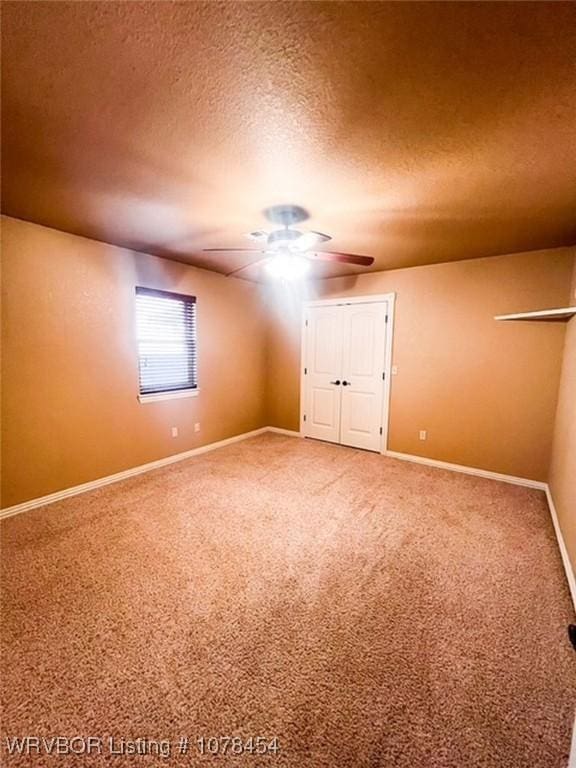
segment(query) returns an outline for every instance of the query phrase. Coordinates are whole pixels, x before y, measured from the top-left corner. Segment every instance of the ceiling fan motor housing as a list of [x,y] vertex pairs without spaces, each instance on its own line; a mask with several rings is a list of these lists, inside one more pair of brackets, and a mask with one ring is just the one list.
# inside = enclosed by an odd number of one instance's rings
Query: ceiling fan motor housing
[[309,215],[305,209],[299,206],[293,205],[276,205],[265,209],[264,214],[268,221],[287,227],[297,224],[308,219]]
[[276,248],[284,246],[289,246],[290,243],[297,240],[301,237],[302,233],[298,231],[289,229],[283,229],[279,230],[275,230],[268,235],[267,243],[269,247]]

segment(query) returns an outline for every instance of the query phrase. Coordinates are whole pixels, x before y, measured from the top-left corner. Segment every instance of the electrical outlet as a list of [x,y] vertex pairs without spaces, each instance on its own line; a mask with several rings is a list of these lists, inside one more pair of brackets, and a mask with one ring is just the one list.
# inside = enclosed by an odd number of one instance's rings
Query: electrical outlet
[[427,438],[427,431],[425,430],[420,430],[419,433],[419,438],[421,441],[425,441]]
[[179,437],[178,436],[178,428],[174,426],[174,427],[171,428],[171,434],[173,438]]
[[200,431],[200,423],[195,423],[194,426],[194,432],[196,432],[196,433]]
[[397,375],[398,371],[398,367],[395,365],[393,365],[391,371],[392,375]]

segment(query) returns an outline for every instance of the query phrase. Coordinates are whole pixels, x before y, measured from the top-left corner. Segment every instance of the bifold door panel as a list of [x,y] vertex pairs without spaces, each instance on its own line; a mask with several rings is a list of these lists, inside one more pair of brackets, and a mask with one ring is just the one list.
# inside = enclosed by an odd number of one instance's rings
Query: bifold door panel
[[380,450],[380,430],[382,422],[384,356],[385,350],[386,326],[386,304],[353,304],[344,306],[343,362],[342,370],[344,379],[342,386],[340,443],[347,445],[376,451]]
[[306,436],[375,451],[380,451],[383,405],[387,302],[373,302],[310,307],[307,311],[305,330],[306,335],[305,344],[306,353],[304,386],[305,410],[304,432]]
[[315,308],[308,318],[307,333],[307,346],[308,356],[306,376],[307,386],[307,400],[310,405],[306,423],[308,436],[332,442],[339,442],[341,403],[340,383],[339,378],[342,365],[342,342],[343,318],[337,306]]

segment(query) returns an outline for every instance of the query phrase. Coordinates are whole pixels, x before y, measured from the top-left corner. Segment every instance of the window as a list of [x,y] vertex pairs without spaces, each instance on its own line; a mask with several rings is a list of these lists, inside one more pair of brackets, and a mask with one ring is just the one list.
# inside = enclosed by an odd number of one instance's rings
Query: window
[[172,393],[176,396],[197,388],[196,297],[140,287],[136,287],[136,316],[139,369],[139,390],[141,396],[163,393]]

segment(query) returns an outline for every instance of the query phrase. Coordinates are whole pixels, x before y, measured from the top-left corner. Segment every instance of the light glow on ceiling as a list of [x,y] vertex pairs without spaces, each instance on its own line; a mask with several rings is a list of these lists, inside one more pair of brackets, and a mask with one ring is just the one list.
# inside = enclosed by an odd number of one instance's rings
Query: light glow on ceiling
[[290,281],[303,278],[310,268],[310,263],[308,259],[299,255],[284,252],[283,253],[272,256],[265,266],[266,272],[271,276],[277,279]]

